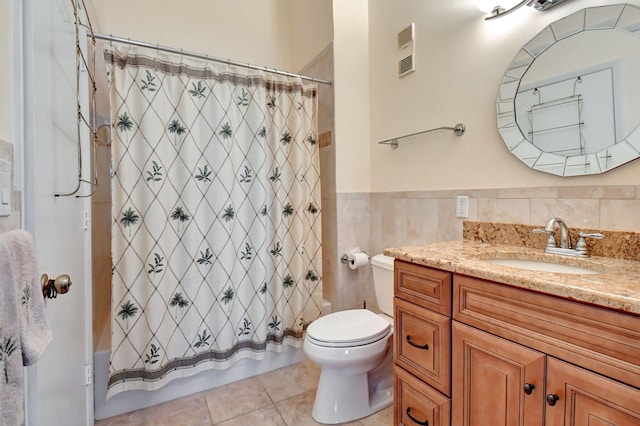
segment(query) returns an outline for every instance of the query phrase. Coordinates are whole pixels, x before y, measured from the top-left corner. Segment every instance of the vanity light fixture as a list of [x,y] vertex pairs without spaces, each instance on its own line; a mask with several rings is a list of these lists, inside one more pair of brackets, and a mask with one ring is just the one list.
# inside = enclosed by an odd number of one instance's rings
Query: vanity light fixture
[[509,14],[525,5],[533,7],[536,9],[541,11],[546,10],[566,0],[523,0],[507,9],[495,3],[496,0],[476,0],[476,7],[483,12],[489,12],[492,14],[484,19],[487,20],[492,20]]

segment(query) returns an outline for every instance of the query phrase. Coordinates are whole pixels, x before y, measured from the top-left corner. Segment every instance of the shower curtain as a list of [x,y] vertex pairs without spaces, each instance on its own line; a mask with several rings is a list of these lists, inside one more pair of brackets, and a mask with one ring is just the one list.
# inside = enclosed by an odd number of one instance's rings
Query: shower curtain
[[320,314],[321,274],[320,185],[316,116],[317,102],[315,85],[303,83],[301,79],[189,59],[178,55],[162,55],[154,50],[131,48],[120,50],[112,47],[104,51],[110,87],[112,130],[112,343],[108,396],[132,389],[155,390],[175,378],[188,376],[207,369],[225,369],[242,358],[263,359],[266,351],[281,351],[286,346],[301,347],[305,326]]

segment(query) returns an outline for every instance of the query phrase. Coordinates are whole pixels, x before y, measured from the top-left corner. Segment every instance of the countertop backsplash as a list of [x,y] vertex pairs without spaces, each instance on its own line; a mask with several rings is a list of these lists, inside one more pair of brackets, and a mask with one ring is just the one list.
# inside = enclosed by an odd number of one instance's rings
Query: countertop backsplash
[[[486,243],[535,248],[543,250],[546,242],[546,235],[533,233],[534,229],[545,228],[544,224],[537,226],[531,225],[485,222],[463,221],[463,241],[476,241]],[[628,260],[640,261],[640,233],[627,231],[575,228],[568,224],[570,231],[572,244],[575,245],[578,240],[578,231],[603,233],[604,238],[599,240],[587,239],[590,255],[595,256]]]

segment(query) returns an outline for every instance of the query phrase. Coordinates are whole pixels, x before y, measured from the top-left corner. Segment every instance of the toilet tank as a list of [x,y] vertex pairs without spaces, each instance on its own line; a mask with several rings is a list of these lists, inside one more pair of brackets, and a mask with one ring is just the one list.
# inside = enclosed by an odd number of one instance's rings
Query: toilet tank
[[384,313],[392,317],[393,315],[394,278],[394,258],[382,254],[374,255],[371,261],[374,287],[379,308]]

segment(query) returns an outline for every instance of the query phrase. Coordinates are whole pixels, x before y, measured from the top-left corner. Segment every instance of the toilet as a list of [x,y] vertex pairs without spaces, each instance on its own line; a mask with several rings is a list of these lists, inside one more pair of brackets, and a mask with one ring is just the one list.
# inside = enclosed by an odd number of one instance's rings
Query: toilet
[[379,307],[383,313],[376,314],[366,309],[358,309],[335,312],[322,317],[311,323],[307,329],[303,348],[308,357],[322,367],[312,414],[314,420],[323,424],[334,424],[352,421],[372,414],[393,404],[393,351],[392,344],[393,322],[393,258],[380,254],[371,259],[374,286]]

